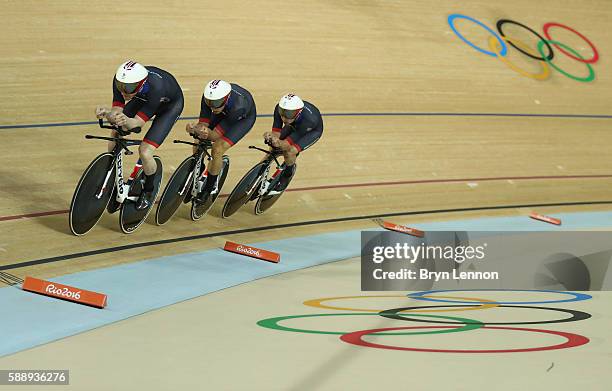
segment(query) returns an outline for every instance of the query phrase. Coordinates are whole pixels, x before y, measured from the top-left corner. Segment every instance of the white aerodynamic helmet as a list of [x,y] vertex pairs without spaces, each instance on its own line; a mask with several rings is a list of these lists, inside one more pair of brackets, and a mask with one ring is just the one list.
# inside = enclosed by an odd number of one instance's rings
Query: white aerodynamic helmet
[[204,97],[206,105],[212,109],[216,109],[221,107],[226,104],[232,89],[231,85],[227,82],[222,80],[211,80],[206,86],[204,92]]
[[278,103],[279,107],[279,114],[285,118],[289,119],[293,119],[297,117],[300,113],[304,107],[304,103],[301,98],[296,95],[290,93],[283,96]]
[[148,70],[143,65],[131,60],[120,65],[116,72],[115,81],[117,88],[122,92],[126,94],[132,94],[138,91],[148,77]]

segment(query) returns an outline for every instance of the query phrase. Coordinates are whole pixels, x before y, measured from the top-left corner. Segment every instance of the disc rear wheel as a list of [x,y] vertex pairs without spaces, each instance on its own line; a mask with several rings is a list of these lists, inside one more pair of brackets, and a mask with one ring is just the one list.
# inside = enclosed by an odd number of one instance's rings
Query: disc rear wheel
[[[163,174],[163,168],[161,160],[158,156],[153,156],[157,164],[157,169],[154,180],[154,188],[151,206],[144,210],[136,210],[136,202],[128,199],[125,200],[120,209],[120,226],[122,231],[127,234],[134,232],[146,219],[148,215],[153,208],[154,203],[160,188]],[[128,193],[128,197],[137,197],[141,194],[143,185],[141,178],[145,174],[142,168],[134,179]]]
[[208,198],[206,202],[201,204],[195,203],[197,202],[192,202],[191,217],[193,221],[197,221],[201,219],[211,208],[220,194],[222,189],[229,170],[229,165],[230,163],[228,155],[223,155],[223,166],[218,179],[218,192],[214,195]]

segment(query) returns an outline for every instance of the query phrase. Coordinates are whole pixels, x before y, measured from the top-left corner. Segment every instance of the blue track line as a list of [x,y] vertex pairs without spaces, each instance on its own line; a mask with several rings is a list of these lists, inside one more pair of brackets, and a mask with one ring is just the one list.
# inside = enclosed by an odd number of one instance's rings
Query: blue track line
[[[390,113],[382,112],[380,113],[325,113],[321,115],[330,117],[335,116],[344,116],[348,117],[355,116],[396,116],[449,117],[520,117],[543,118],[597,119],[612,119],[612,115],[565,114],[509,113],[461,113],[439,112],[406,112]],[[37,124],[5,125],[0,125],[0,130],[13,129],[38,128],[53,127],[92,125],[98,124],[95,121],[82,121],[78,122],[49,123]],[[188,116],[179,118],[179,120],[194,120],[199,117]],[[272,117],[272,114],[261,114],[256,116],[262,118]]]

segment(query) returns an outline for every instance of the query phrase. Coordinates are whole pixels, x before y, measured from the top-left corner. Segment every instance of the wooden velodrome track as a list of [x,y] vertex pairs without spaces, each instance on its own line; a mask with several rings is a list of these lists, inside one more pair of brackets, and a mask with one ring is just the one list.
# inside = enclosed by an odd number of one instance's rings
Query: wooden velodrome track
[[[354,3],[339,5],[317,2],[302,5],[299,14],[283,10],[272,2],[247,7],[241,2],[206,3],[195,2],[178,6],[148,3],[144,15],[136,4],[124,4],[120,11],[108,6],[69,2],[23,2],[8,5],[2,31],[3,56],[0,60],[4,101],[0,111],[1,125],[92,121],[96,104],[111,104],[110,84],[116,65],[128,57],[172,71],[185,90],[186,106],[182,116],[198,116],[201,92],[206,81],[219,76],[252,90],[261,114],[270,114],[277,98],[291,90],[320,107],[323,113],[437,112],[467,113],[607,114],[612,82],[604,23],[611,10],[604,1],[574,8],[567,4],[545,7],[525,2],[490,6],[478,2],[460,10],[451,2],[439,2],[433,10],[427,3]],[[148,223],[130,237],[120,233],[116,215],[106,216],[88,236],[78,238],[70,236],[65,213],[1,222],[2,265],[133,243],[237,229],[313,220],[398,212],[491,206],[612,200],[612,178],[562,178],[563,176],[612,175],[611,139],[606,119],[450,116],[326,116],[324,138],[299,159],[299,170],[290,192],[267,214],[257,217],[245,210],[225,221],[218,218],[221,202],[214,207],[210,217],[196,224],[188,221],[186,207],[163,229]],[[76,182],[89,161],[105,147],[102,142],[84,140],[85,133],[101,134],[94,124],[79,126],[2,129],[0,217],[67,210]],[[547,21],[562,21],[581,31],[596,44],[602,59],[595,65],[597,81],[581,84],[554,72],[548,81],[539,82],[518,75],[497,60],[481,54],[459,41],[446,24],[446,14],[460,11],[493,26],[498,17],[511,17],[537,29]],[[218,246],[223,241],[212,238],[144,248],[13,270],[15,274],[57,275],[160,255]],[[246,146],[261,143],[261,134],[271,127],[271,118],[259,118],[252,132],[230,151],[232,167],[224,190],[225,194],[259,157]],[[243,241],[293,236],[328,230],[373,226],[368,220],[241,234]],[[167,177],[188,152],[187,147],[171,144],[171,139],[186,138],[184,121],[179,121],[159,152],[165,163]],[[557,30],[558,39],[577,49],[586,46],[577,36]],[[584,74],[584,65],[560,56],[559,64],[571,72]],[[480,182],[477,188],[452,179],[503,177],[517,179]],[[489,37],[469,23],[457,25],[483,40]],[[514,60],[537,71],[534,61],[515,55]],[[520,28],[510,33],[528,41]],[[484,211],[479,214],[517,213],[509,209],[501,212]],[[387,182],[408,182],[390,186]],[[520,177],[547,177],[526,180]]]
[[[25,1],[5,3],[0,27],[2,104],[0,108],[0,266],[17,276],[33,275],[44,278],[162,256],[218,247],[227,239],[248,243],[324,232],[375,227],[368,218],[239,233],[64,259],[67,255],[144,242],[291,223],[407,212],[395,219],[411,223],[469,217],[525,214],[531,208],[544,212],[612,209],[612,198],[612,134],[608,117],[612,93],[612,46],[609,29],[612,7],[609,1],[474,1],[461,5],[453,1],[294,2],[190,1],[181,2],[111,3]],[[66,212],[78,178],[91,159],[106,148],[102,142],[85,140],[84,134],[103,134],[95,125],[14,127],[20,125],[93,121],[95,105],[111,103],[110,83],[117,66],[128,58],[173,72],[185,92],[184,118],[198,116],[202,88],[209,79],[220,78],[242,85],[253,93],[259,114],[270,114],[278,97],[291,90],[319,107],[326,115],[323,139],[298,158],[298,172],[290,189],[268,213],[256,217],[246,208],[227,220],[220,220],[221,198],[203,221],[192,223],[185,206],[165,227],[156,227],[151,220],[130,236],[120,233],[116,215],[107,215],[84,237],[71,236]],[[466,14],[493,28],[499,18],[515,19],[541,33],[544,22],[562,22],[580,31],[595,44],[601,58],[593,67],[597,77],[591,84],[574,81],[553,70],[548,80],[538,81],[521,76],[498,60],[467,47],[450,29],[445,17],[454,12]],[[261,157],[246,146],[261,143],[261,134],[271,128],[271,117],[259,118],[250,134],[229,151],[232,166],[223,193],[227,193],[248,168]],[[158,153],[164,161],[164,180],[189,153],[188,147],[172,144],[172,139],[187,139],[181,119]],[[577,35],[556,28],[553,36],[588,58],[593,52]],[[469,22],[457,21],[457,29],[485,48],[489,34]],[[586,66],[557,52],[555,63],[572,74],[587,75]],[[510,49],[509,58],[534,73],[539,69],[536,62]],[[535,38],[517,26],[505,26],[507,34],[530,43]],[[56,257],[60,260],[26,267],[5,267],[24,262]],[[551,114],[547,116],[472,115],[483,114]],[[433,213],[409,215],[422,210]]]

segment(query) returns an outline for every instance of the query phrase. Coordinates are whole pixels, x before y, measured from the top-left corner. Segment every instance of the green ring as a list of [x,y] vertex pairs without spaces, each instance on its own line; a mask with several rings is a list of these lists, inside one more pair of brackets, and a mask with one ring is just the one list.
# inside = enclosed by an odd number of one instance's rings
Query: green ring
[[[545,45],[546,41],[540,41],[537,47],[538,51],[549,65],[562,74],[571,79],[582,82],[589,82],[595,79],[595,74],[594,70],[591,65],[585,62],[585,64],[589,70],[589,74],[587,77],[583,78],[570,74],[552,63],[552,61],[546,57],[543,50],[543,46]],[[549,40],[548,43],[559,46],[568,51],[580,59],[585,60],[585,58],[579,53],[577,51],[566,45],[557,41]]]
[[[311,330],[292,328],[280,325],[279,322],[289,319],[313,317],[326,316],[343,316],[347,315],[351,316],[355,315],[360,316],[366,315],[371,316],[378,316],[378,313],[326,313],[324,314],[316,314],[294,315],[269,318],[258,321],[256,325],[275,330],[304,333],[318,334],[339,335],[347,334],[347,332],[338,332]],[[480,328],[485,325],[479,321],[465,318],[445,316],[436,315],[414,314],[411,313],[410,316],[430,317],[435,318],[450,319],[461,322],[466,324],[462,327],[438,330],[434,331],[416,332],[404,332],[382,333],[378,335],[411,335],[434,334],[448,333],[466,331]]]

